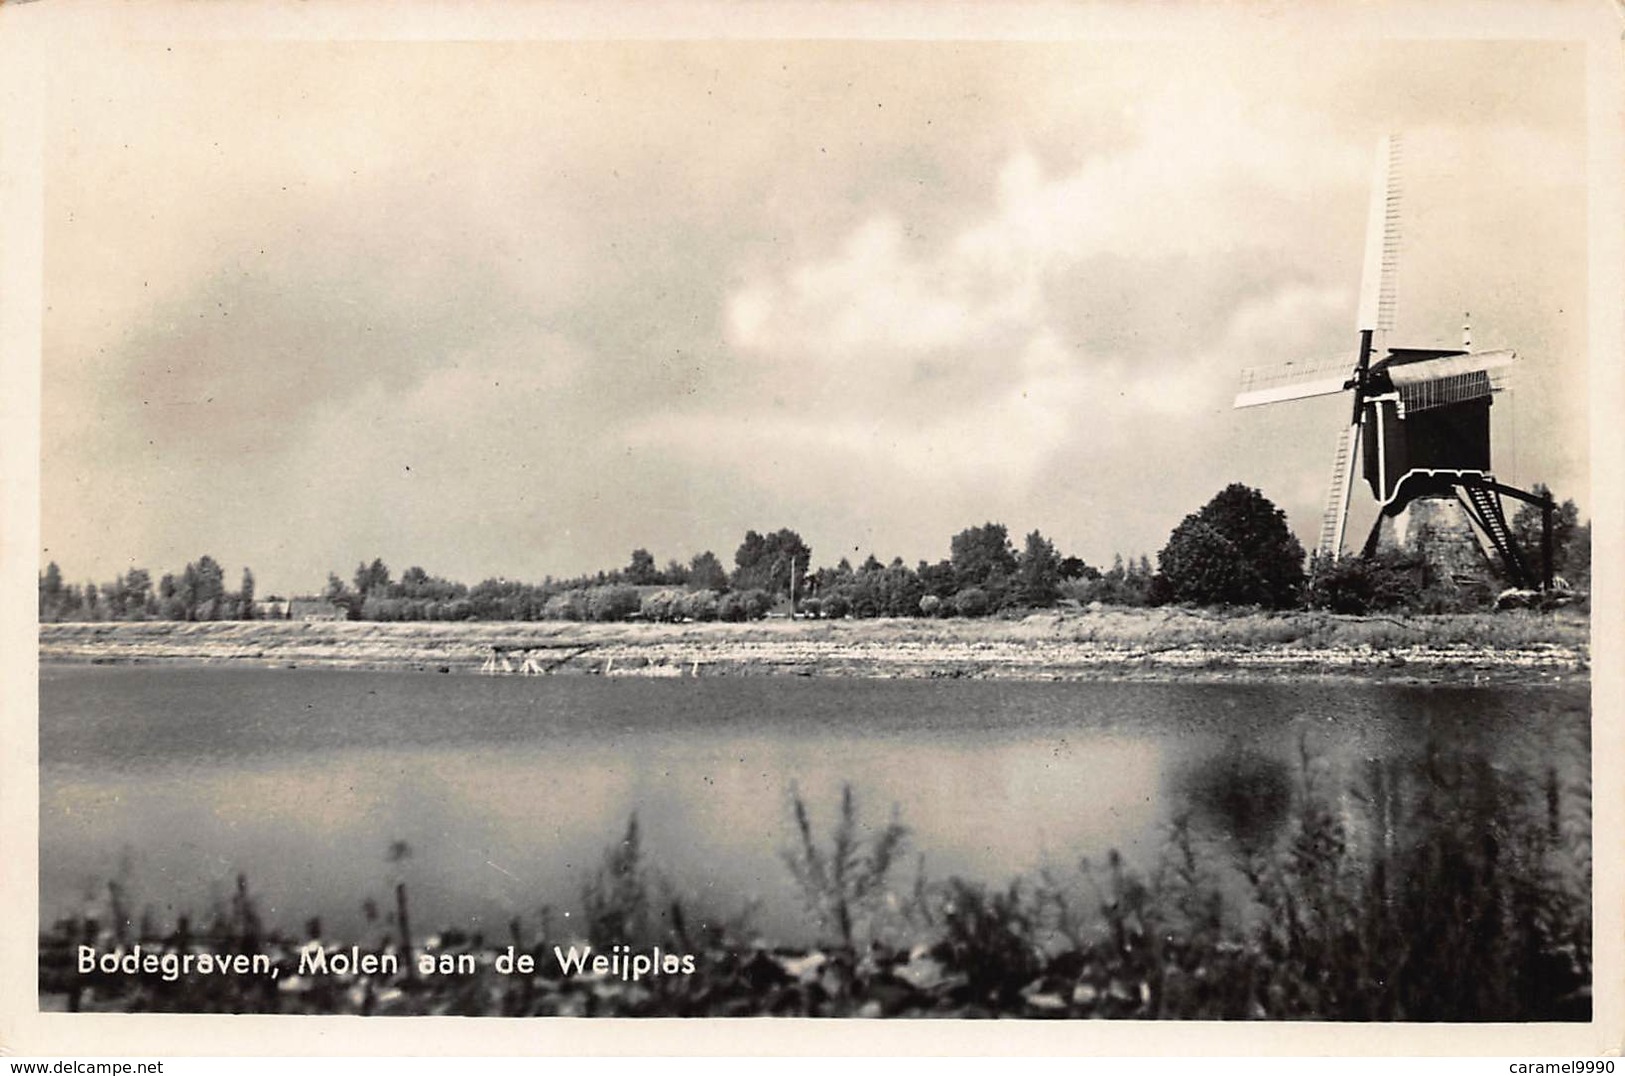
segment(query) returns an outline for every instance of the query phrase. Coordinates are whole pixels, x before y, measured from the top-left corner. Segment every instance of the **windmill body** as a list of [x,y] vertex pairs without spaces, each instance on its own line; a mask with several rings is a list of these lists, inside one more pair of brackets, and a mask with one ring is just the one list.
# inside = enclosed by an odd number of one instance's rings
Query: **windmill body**
[[1375,498],[1384,504],[1407,500],[1428,484],[1421,479],[1433,475],[1482,476],[1491,473],[1490,412],[1496,387],[1486,366],[1497,358],[1513,359],[1513,352],[1481,353],[1396,349],[1370,370],[1361,425],[1361,451],[1365,461],[1363,476]]
[[[1352,414],[1339,440],[1317,550],[1323,556],[1340,557],[1357,474],[1379,506],[1378,517],[1361,551],[1368,557],[1383,547],[1429,555],[1428,545],[1450,550],[1438,566],[1452,576],[1463,574],[1463,548],[1496,557],[1515,586],[1550,585],[1550,500],[1497,482],[1491,468],[1491,409],[1505,373],[1518,359],[1512,350],[1483,351],[1389,347],[1383,341],[1392,324],[1399,232],[1399,141],[1390,137],[1379,146],[1357,327],[1358,351],[1319,361],[1244,370],[1236,408],[1352,392]],[[1502,494],[1542,506],[1548,538],[1543,542],[1543,569],[1537,579],[1515,543],[1501,507]]]

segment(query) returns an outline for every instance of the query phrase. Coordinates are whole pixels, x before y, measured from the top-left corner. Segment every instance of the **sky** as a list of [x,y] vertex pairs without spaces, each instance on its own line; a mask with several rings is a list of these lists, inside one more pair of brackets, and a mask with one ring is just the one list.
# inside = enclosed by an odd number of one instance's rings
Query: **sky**
[[46,155],[40,556],[77,583],[142,566],[160,575],[208,553],[235,575],[250,565],[261,593],[309,593],[373,557],[456,579],[559,577],[623,566],[640,546],[664,563],[710,549],[729,563],[746,530],[797,529],[821,566],[845,556],[939,560],[958,530],[992,520],[1017,541],[1033,528],[1092,563],[1158,551],[1179,521],[1232,481],[1261,489],[1313,545],[1346,399],[1232,410],[1240,369],[1352,350],[1373,154],[1384,132],[1405,138],[1403,239],[1393,345],[1455,346],[1469,310],[1475,348],[1515,347],[1523,360],[1494,409],[1496,475],[1588,504],[1585,64],[1583,48],[1558,42],[1330,41],[1299,37],[1056,41],[705,41],[349,42],[156,40],[77,52],[51,69]]

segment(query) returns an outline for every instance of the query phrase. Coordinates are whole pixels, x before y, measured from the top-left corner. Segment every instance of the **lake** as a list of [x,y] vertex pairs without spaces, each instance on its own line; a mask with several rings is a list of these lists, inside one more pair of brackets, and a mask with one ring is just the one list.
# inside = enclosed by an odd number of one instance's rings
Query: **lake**
[[[1116,847],[1132,865],[1149,866],[1177,816],[1214,844],[1267,841],[1283,826],[1306,750],[1318,780],[1347,789],[1369,763],[1413,759],[1432,748],[1488,760],[1495,769],[1574,788],[1590,786],[1589,691],[1586,686],[1469,688],[1337,683],[1063,683],[785,678],[492,677],[306,669],[45,666],[40,677],[41,921],[104,903],[112,877],[164,925],[182,911],[204,916],[244,873],[267,921],[291,932],[318,915],[331,935],[356,936],[367,930],[363,900],[389,906],[396,879],[406,880],[419,931],[456,927],[502,938],[512,917],[579,915],[580,888],[636,812],[647,859],[702,913],[726,917],[753,903],[756,928],[777,941],[805,940],[811,929],[780,853],[792,841],[791,791],[800,790],[822,834],[832,827],[843,782],[852,783],[864,821],[882,826],[895,805],[930,878],[960,875],[998,885],[1047,865],[1069,870]],[[898,883],[908,886],[916,869],[912,853]],[[396,841],[411,853],[391,861]]]

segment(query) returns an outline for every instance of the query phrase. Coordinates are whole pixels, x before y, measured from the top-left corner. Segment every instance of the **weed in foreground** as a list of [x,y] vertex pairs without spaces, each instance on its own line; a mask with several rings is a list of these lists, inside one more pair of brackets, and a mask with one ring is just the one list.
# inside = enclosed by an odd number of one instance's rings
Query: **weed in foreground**
[[[515,948],[536,958],[531,976],[481,974],[440,986],[406,976],[284,982],[275,990],[247,981],[73,975],[72,946],[137,941],[164,952],[270,953],[285,963],[322,934],[314,919],[304,940],[281,937],[263,923],[244,878],[199,932],[182,915],[167,936],[131,920],[126,885],[109,886],[107,921],[81,916],[63,920],[41,938],[40,990],[75,1007],[145,1011],[247,1011],[541,1015],[989,1015],[1434,1021],[1585,1020],[1591,1012],[1589,787],[1564,787],[1550,770],[1533,777],[1506,774],[1484,760],[1432,746],[1415,758],[1369,763],[1350,787],[1331,781],[1306,746],[1301,751],[1288,822],[1273,841],[1203,841],[1187,817],[1174,819],[1158,861],[1142,876],[1113,851],[1100,866],[1083,860],[1074,875],[1051,871],[997,889],[957,877],[936,884],[917,871],[911,900],[909,949],[890,942],[891,875],[908,837],[898,820],[866,829],[849,786],[827,845],[815,838],[806,803],[792,794],[795,844],[783,854],[828,945],[783,950],[747,942],[745,929],[701,923],[647,862],[635,816],[583,890],[587,934],[595,946],[669,944],[698,957],[696,974],[640,983],[560,974],[549,955],[554,932],[547,914],[533,930],[516,917],[509,930]],[[424,952],[484,951],[484,939],[449,931],[422,939]],[[374,917],[406,938],[405,926],[374,910]]]
[[905,849],[908,836],[895,808],[889,821],[866,839],[862,836],[856,801],[850,784],[843,784],[840,811],[827,851],[813,834],[807,806],[797,789],[791,791],[796,843],[781,854],[822,930],[834,929],[841,948],[853,953],[859,921],[871,919],[886,891],[888,876]]

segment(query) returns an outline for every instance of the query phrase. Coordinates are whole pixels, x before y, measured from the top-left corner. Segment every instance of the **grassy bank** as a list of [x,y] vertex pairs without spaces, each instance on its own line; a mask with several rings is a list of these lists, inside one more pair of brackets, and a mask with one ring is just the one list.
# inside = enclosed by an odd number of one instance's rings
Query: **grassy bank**
[[[584,884],[576,918],[515,919],[499,939],[450,930],[428,937],[413,932],[404,884],[374,908],[375,936],[334,940],[312,919],[301,936],[280,933],[264,923],[247,881],[208,915],[161,926],[113,883],[102,911],[61,920],[41,938],[41,1005],[79,1010],[504,1015],[748,1015],[1508,1021],[1589,1019],[1591,972],[1590,786],[1561,787],[1555,773],[1518,775],[1441,747],[1408,762],[1373,763],[1345,787],[1331,787],[1323,770],[1305,756],[1278,829],[1241,841],[1202,835],[1188,817],[1174,820],[1155,868],[1136,875],[1112,853],[1098,866],[1085,860],[996,887],[954,876],[938,882],[908,868],[914,852],[902,822],[866,823],[849,789],[827,834],[797,799],[783,851],[821,945],[785,950],[755,936],[747,916],[710,916],[661,880],[640,842],[636,818]],[[108,952],[140,943],[148,953],[268,955],[282,977],[76,973],[72,955],[82,943]],[[554,947],[586,945],[693,956],[692,971],[639,978],[561,968]],[[301,953],[345,953],[351,943],[405,957],[398,973],[300,973]],[[470,960],[466,974],[416,974],[412,955]],[[517,973],[494,963],[510,946],[535,964]]]
[[1429,616],[1350,616],[1325,613],[1226,613],[1176,608],[1036,613],[1021,619],[773,620],[752,623],[612,624],[539,622],[487,623],[254,622],[45,624],[40,627],[40,656],[45,661],[118,663],[152,661],[215,662],[475,672],[496,652],[517,672],[528,658],[537,672],[625,675],[734,675],[763,673],[916,677],[1002,677],[1044,679],[1212,676],[1226,678],[1339,675],[1539,681],[1585,674],[1589,665],[1589,624],[1583,613],[1512,612]]

